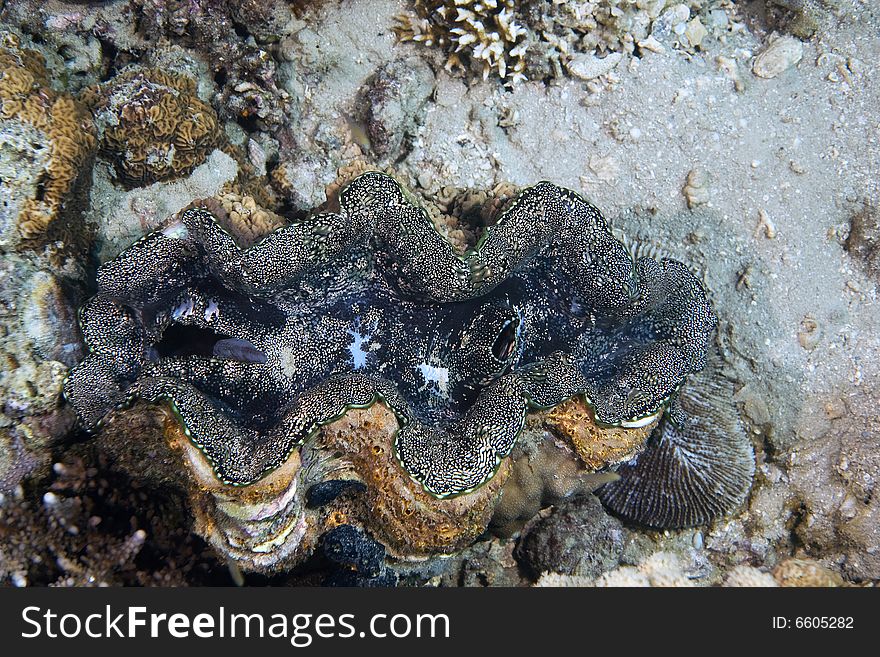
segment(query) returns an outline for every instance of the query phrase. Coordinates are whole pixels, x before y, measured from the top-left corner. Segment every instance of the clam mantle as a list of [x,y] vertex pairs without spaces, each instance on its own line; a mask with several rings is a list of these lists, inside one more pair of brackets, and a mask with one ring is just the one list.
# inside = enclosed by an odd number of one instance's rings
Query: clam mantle
[[[440,500],[464,495],[489,482],[515,444],[529,410],[552,408],[574,397],[585,403],[598,426],[636,428],[654,423],[670,405],[688,375],[702,370],[716,319],[701,283],[683,264],[671,259],[636,258],[613,236],[598,210],[576,193],[544,181],[522,191],[471,249],[460,255],[393,178],[375,171],[355,177],[339,194],[339,209],[279,228],[245,249],[223,228],[212,205],[192,206],[100,268],[97,294],[81,309],[81,326],[90,354],[70,374],[64,391],[87,428],[97,428],[108,413],[137,399],[170,402],[180,426],[222,486],[246,487],[270,476],[324,427],[353,409],[365,409],[379,401],[394,413],[398,425],[389,454],[430,495]],[[664,442],[650,440],[645,454],[662,453]],[[675,412],[675,426],[689,422],[682,412]]]

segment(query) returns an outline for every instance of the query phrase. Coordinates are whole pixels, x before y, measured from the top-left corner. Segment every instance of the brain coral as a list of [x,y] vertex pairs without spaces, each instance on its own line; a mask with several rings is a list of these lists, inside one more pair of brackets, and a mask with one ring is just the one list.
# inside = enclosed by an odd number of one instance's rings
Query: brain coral
[[[396,426],[386,445],[368,441],[355,449],[339,436],[331,452],[359,452],[357,471],[366,474],[370,457],[378,468],[361,477],[369,488],[382,488],[378,466],[393,462],[421,491],[405,493],[416,503],[390,502],[386,526],[397,526],[418,507],[455,502],[445,513],[472,515],[467,536],[474,537],[489,519],[488,494],[475,498],[476,491],[493,489],[531,409],[551,409],[577,396],[596,425],[637,428],[656,422],[688,376],[702,368],[716,319],[700,282],[677,260],[633,257],[611,233],[598,210],[575,193],[544,181],[521,192],[465,255],[459,255],[392,177],[367,171],[339,193],[339,209],[276,229],[262,240],[244,249],[225,231],[219,205],[190,208],[98,270],[98,293],[81,310],[81,327],[91,353],[71,373],[64,390],[86,426],[96,428],[109,413],[136,398],[170,402],[201,472],[226,492],[277,480],[278,473],[315,460],[296,448],[313,451],[322,429],[355,408],[386,407]],[[701,506],[717,492],[700,486],[673,490],[680,506]],[[294,495],[274,490],[273,514],[293,503]],[[460,544],[452,522],[443,520],[452,539],[432,543],[446,548]],[[663,450],[663,442],[651,441],[641,460]],[[728,496],[710,506],[715,515],[730,507]],[[714,468],[717,462],[693,460],[694,468]],[[689,515],[663,518],[672,526]],[[677,426],[689,426],[679,409]],[[750,482],[739,480],[740,493]]]
[[39,238],[59,215],[69,194],[95,145],[94,127],[87,111],[70,96],[56,92],[50,86],[44,60],[39,53],[21,48],[19,37],[4,32],[0,37],[0,245],[15,245],[22,239]]
[[107,82],[84,89],[82,98],[92,111],[101,136],[100,149],[102,154],[111,160],[121,181],[130,186],[137,186],[184,176],[204,161],[218,141],[218,125],[216,115],[210,106],[197,97],[195,81],[185,75],[153,69],[129,68]]

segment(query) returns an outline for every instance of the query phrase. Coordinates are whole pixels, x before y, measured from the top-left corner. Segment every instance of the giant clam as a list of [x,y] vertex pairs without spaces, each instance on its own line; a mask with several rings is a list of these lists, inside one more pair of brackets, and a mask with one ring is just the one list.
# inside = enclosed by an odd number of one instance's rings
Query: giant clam
[[[635,257],[611,233],[599,211],[576,193],[544,181],[519,193],[470,250],[460,255],[392,177],[371,171],[354,178],[339,194],[339,208],[277,229],[245,249],[223,228],[216,206],[195,204],[100,268],[97,293],[81,310],[81,326],[90,354],[71,373],[64,390],[86,427],[95,429],[134,399],[165,403],[175,414],[164,419],[165,434],[183,452],[197,483],[197,527],[217,548],[251,568],[271,568],[303,559],[314,547],[314,528],[361,523],[400,556],[415,556],[459,549],[485,530],[509,470],[509,457],[530,412],[555,409],[574,399],[594,426],[637,433],[640,446],[660,417],[673,410],[603,498],[611,509],[645,524],[673,526],[710,520],[741,500],[751,480],[750,466],[724,469],[727,486],[665,486],[665,504],[708,511],[654,516],[631,499],[652,489],[646,470],[662,479],[671,437],[681,446],[703,441],[707,426],[691,425],[676,398],[687,377],[704,367],[716,319],[701,282],[678,260]],[[685,462],[701,471],[700,482],[710,481],[720,458]],[[720,435],[709,425],[715,443],[744,441],[740,434]]]

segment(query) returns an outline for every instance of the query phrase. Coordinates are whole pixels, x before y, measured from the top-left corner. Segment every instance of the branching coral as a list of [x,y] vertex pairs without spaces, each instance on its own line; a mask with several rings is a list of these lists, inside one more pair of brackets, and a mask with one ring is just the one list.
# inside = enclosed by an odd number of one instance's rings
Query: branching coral
[[708,32],[697,17],[690,21],[690,8],[705,4],[698,0],[682,3],[660,0],[578,0],[574,2],[555,0],[531,0],[523,2],[508,0],[415,0],[415,12],[398,15],[396,31],[400,39],[438,47],[446,54],[446,69],[451,70],[472,70],[486,78],[493,75],[512,85],[522,80],[561,77],[565,72],[582,79],[589,79],[608,72],[620,59],[620,54],[601,60],[595,56],[610,53],[633,53],[641,41],[653,35],[657,39],[677,39],[680,46],[692,50]]
[[406,14],[399,16],[396,31],[401,40],[420,42],[427,46],[437,45],[448,54],[446,65],[447,70],[473,65],[480,70],[485,80],[492,73],[513,83],[524,79],[527,30],[518,23],[515,15],[516,3],[510,0],[478,0],[467,2],[457,0],[418,0],[416,4],[417,16]]
[[22,48],[16,35],[5,33],[0,36],[0,201],[0,245],[15,245],[22,239],[32,239],[44,234],[63,209],[65,202],[95,146],[94,126],[87,111],[70,96],[56,92],[50,86],[44,60],[38,53]]
[[195,81],[186,76],[154,69],[131,68],[119,74],[108,82],[85,89],[81,96],[94,114],[101,136],[101,153],[112,161],[120,179],[128,185],[137,186],[184,176],[201,164],[217,142],[219,137],[217,119],[212,108],[197,97]]

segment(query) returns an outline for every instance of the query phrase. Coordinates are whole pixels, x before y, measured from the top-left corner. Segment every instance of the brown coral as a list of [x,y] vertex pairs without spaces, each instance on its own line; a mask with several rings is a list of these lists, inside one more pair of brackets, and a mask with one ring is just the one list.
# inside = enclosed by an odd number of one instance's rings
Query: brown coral
[[203,201],[197,204],[208,209],[216,216],[223,226],[236,240],[240,245],[246,247],[252,245],[270,233],[286,224],[286,220],[277,214],[260,206],[252,196],[227,192],[221,194],[214,198]]
[[4,164],[0,170],[0,186],[4,196],[11,199],[0,212],[0,241],[10,243],[39,237],[59,215],[65,201],[95,145],[94,127],[87,111],[70,96],[56,92],[50,87],[44,59],[39,53],[22,48],[18,36],[6,32],[0,40],[0,150]]
[[120,179],[127,185],[138,186],[185,176],[202,163],[217,143],[219,138],[217,117],[212,108],[197,97],[195,81],[185,75],[153,69],[129,68],[105,83],[87,88],[81,96],[93,113],[101,134],[101,153],[111,160]]

